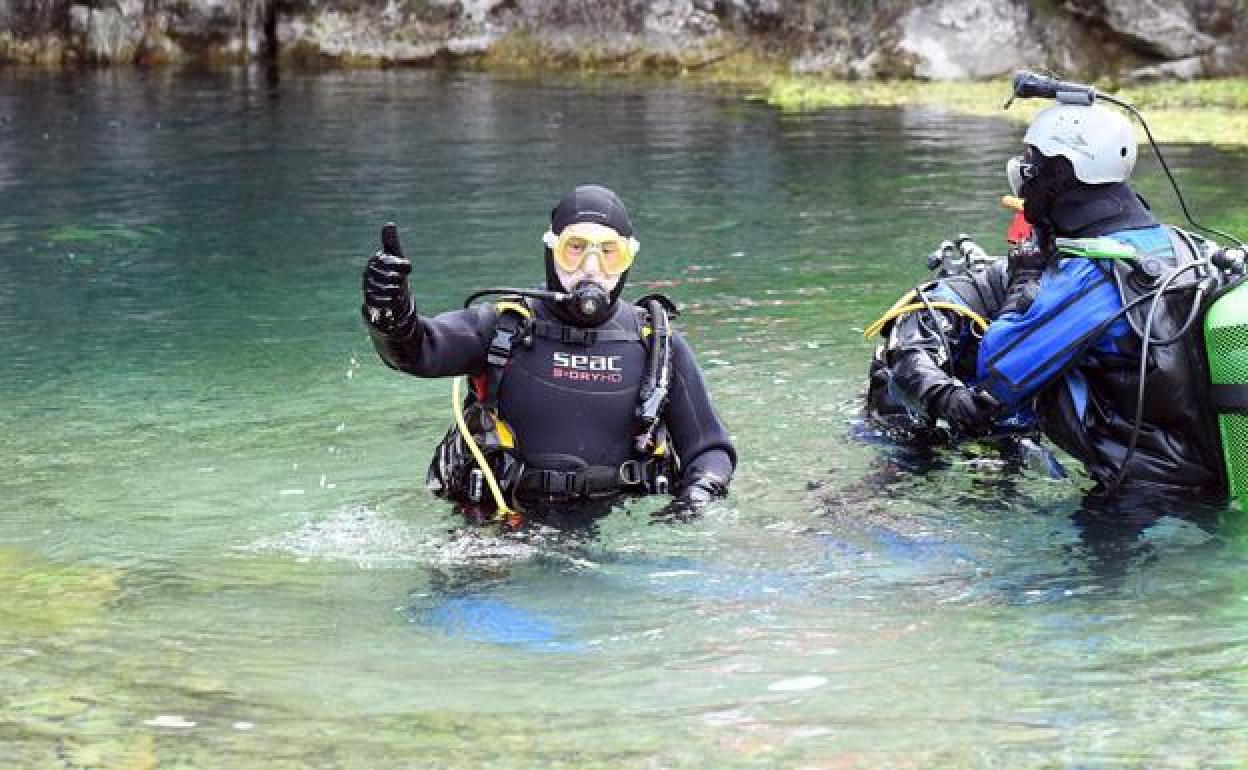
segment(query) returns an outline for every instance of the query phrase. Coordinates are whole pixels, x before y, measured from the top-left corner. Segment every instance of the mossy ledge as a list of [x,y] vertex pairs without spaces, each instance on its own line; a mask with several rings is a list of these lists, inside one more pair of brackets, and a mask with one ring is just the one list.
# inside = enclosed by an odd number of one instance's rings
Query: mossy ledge
[[[795,112],[848,107],[905,107],[924,106],[963,114],[1003,118],[1021,123],[1029,121],[1046,103],[1038,100],[1018,101],[1007,111],[1002,107],[1010,91],[1009,77],[977,82],[875,81],[839,81],[816,78],[775,77],[760,85],[758,99],[782,110]],[[1143,112],[1157,141],[1167,143],[1204,143],[1232,147],[1248,147],[1248,78],[1228,78],[1214,80],[1158,83],[1118,88],[1111,82],[1097,83],[1098,88],[1134,105]]]

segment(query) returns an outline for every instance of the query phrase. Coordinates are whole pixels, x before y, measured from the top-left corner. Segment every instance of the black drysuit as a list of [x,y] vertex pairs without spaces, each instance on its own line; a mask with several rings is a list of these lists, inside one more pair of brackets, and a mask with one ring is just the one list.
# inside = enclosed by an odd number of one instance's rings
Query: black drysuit
[[[969,317],[952,310],[936,309],[931,313],[924,309],[904,314],[888,328],[887,343],[872,365],[872,389],[868,401],[869,408],[878,414],[886,414],[897,409],[889,403],[898,401],[911,411],[934,418],[933,406],[948,389],[974,383],[978,348],[978,333]],[[947,277],[920,287],[928,302],[944,302],[962,306],[989,322],[996,316],[1006,298],[1007,275],[1005,259],[998,259],[981,269]],[[887,388],[888,396],[880,392],[881,384]],[[916,297],[914,304],[923,303]]]
[[[1191,236],[1160,225],[1125,183],[1074,188],[1057,197],[1047,218],[1055,234],[1062,237],[1109,237],[1134,246],[1141,257],[1137,261],[1068,259],[1050,265],[1042,277],[1022,271],[1010,283],[1001,263],[977,275],[943,279],[928,288],[928,297],[967,305],[991,322],[981,341],[968,336],[969,322],[949,311],[937,311],[946,321],[943,331],[953,350],[952,374],[942,367],[947,357],[944,340],[925,311],[903,316],[892,330],[883,357],[888,366],[875,365],[873,379],[886,377],[897,400],[932,418],[943,416],[933,409],[944,392],[960,383],[984,388],[1002,403],[1005,411],[1033,407],[1039,427],[1052,441],[1078,459],[1102,489],[1113,484],[1126,458],[1125,482],[1179,494],[1218,497],[1224,494],[1223,466],[1201,344],[1199,317],[1182,333],[1193,312],[1196,285],[1217,278],[1207,269],[1194,268],[1178,274],[1156,306],[1150,337],[1169,344],[1149,344],[1146,385],[1134,450],[1127,456],[1135,432],[1142,330],[1153,301],[1146,295],[1167,276],[1196,260]],[[1130,315],[1135,327],[1118,313],[1126,302],[1140,301]],[[1132,267],[1145,260],[1159,276],[1151,279]]]
[[[1192,237],[1159,224],[1125,183],[1077,187],[1056,197],[1046,223],[1057,237],[1109,237],[1134,247],[1137,260],[1068,258],[1051,262],[1032,290],[1032,302],[1000,314],[985,334],[979,349],[977,383],[1008,407],[1033,400],[1039,424],[1048,437],[1079,460],[1102,488],[1113,487],[1125,463],[1124,482],[1187,496],[1219,497],[1225,493],[1224,470],[1200,334],[1199,303],[1217,283],[1217,275],[1200,262]],[[1141,391],[1142,332],[1151,312],[1153,317]]]

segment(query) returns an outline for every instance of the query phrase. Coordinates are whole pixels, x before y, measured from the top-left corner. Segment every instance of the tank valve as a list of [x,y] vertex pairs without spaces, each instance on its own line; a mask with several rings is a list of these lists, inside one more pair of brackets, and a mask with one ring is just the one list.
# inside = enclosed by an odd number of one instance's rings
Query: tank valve
[[1247,256],[1243,247],[1231,247],[1215,251],[1211,256],[1211,262],[1219,269],[1229,273],[1243,275]]

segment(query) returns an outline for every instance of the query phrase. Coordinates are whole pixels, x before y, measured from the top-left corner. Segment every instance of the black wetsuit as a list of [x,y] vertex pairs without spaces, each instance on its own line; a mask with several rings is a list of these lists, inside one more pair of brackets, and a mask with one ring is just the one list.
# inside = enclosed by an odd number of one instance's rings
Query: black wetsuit
[[[639,391],[646,372],[647,349],[640,336],[644,310],[618,301],[609,320],[588,329],[562,321],[546,302],[533,301],[534,331],[531,344],[516,344],[498,387],[498,414],[515,432],[518,452],[528,471],[571,471],[587,467],[616,467],[637,456],[634,446]],[[391,336],[370,326],[371,339],[384,362],[392,368],[421,377],[482,374],[487,368],[487,355],[498,317],[494,305],[482,304],[429,317],[421,317],[406,336]],[[681,479],[672,480],[678,490],[682,481],[710,473],[727,483],[737,462],[733,443],[713,408],[692,351],[679,333],[673,332],[669,399],[662,418],[682,466]]]

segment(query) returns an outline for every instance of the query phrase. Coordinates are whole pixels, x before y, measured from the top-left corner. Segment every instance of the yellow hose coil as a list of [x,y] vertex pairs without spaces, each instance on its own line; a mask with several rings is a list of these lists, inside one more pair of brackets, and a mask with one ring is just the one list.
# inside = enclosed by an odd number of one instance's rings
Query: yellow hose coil
[[503,493],[491,468],[468,428],[462,413],[461,384],[463,378],[457,377],[453,379],[452,392],[452,410],[460,433],[482,472],[497,506],[495,517],[499,519],[517,515],[506,503]]
[[[928,305],[918,302],[907,304],[901,304],[915,295],[912,290],[883,315],[864,330],[863,336],[868,339],[877,335],[887,323],[904,314],[915,311],[928,309]],[[969,319],[978,327],[981,333],[989,326],[988,322],[981,316],[965,306],[954,303],[941,301],[929,302],[931,308],[951,311]]]

